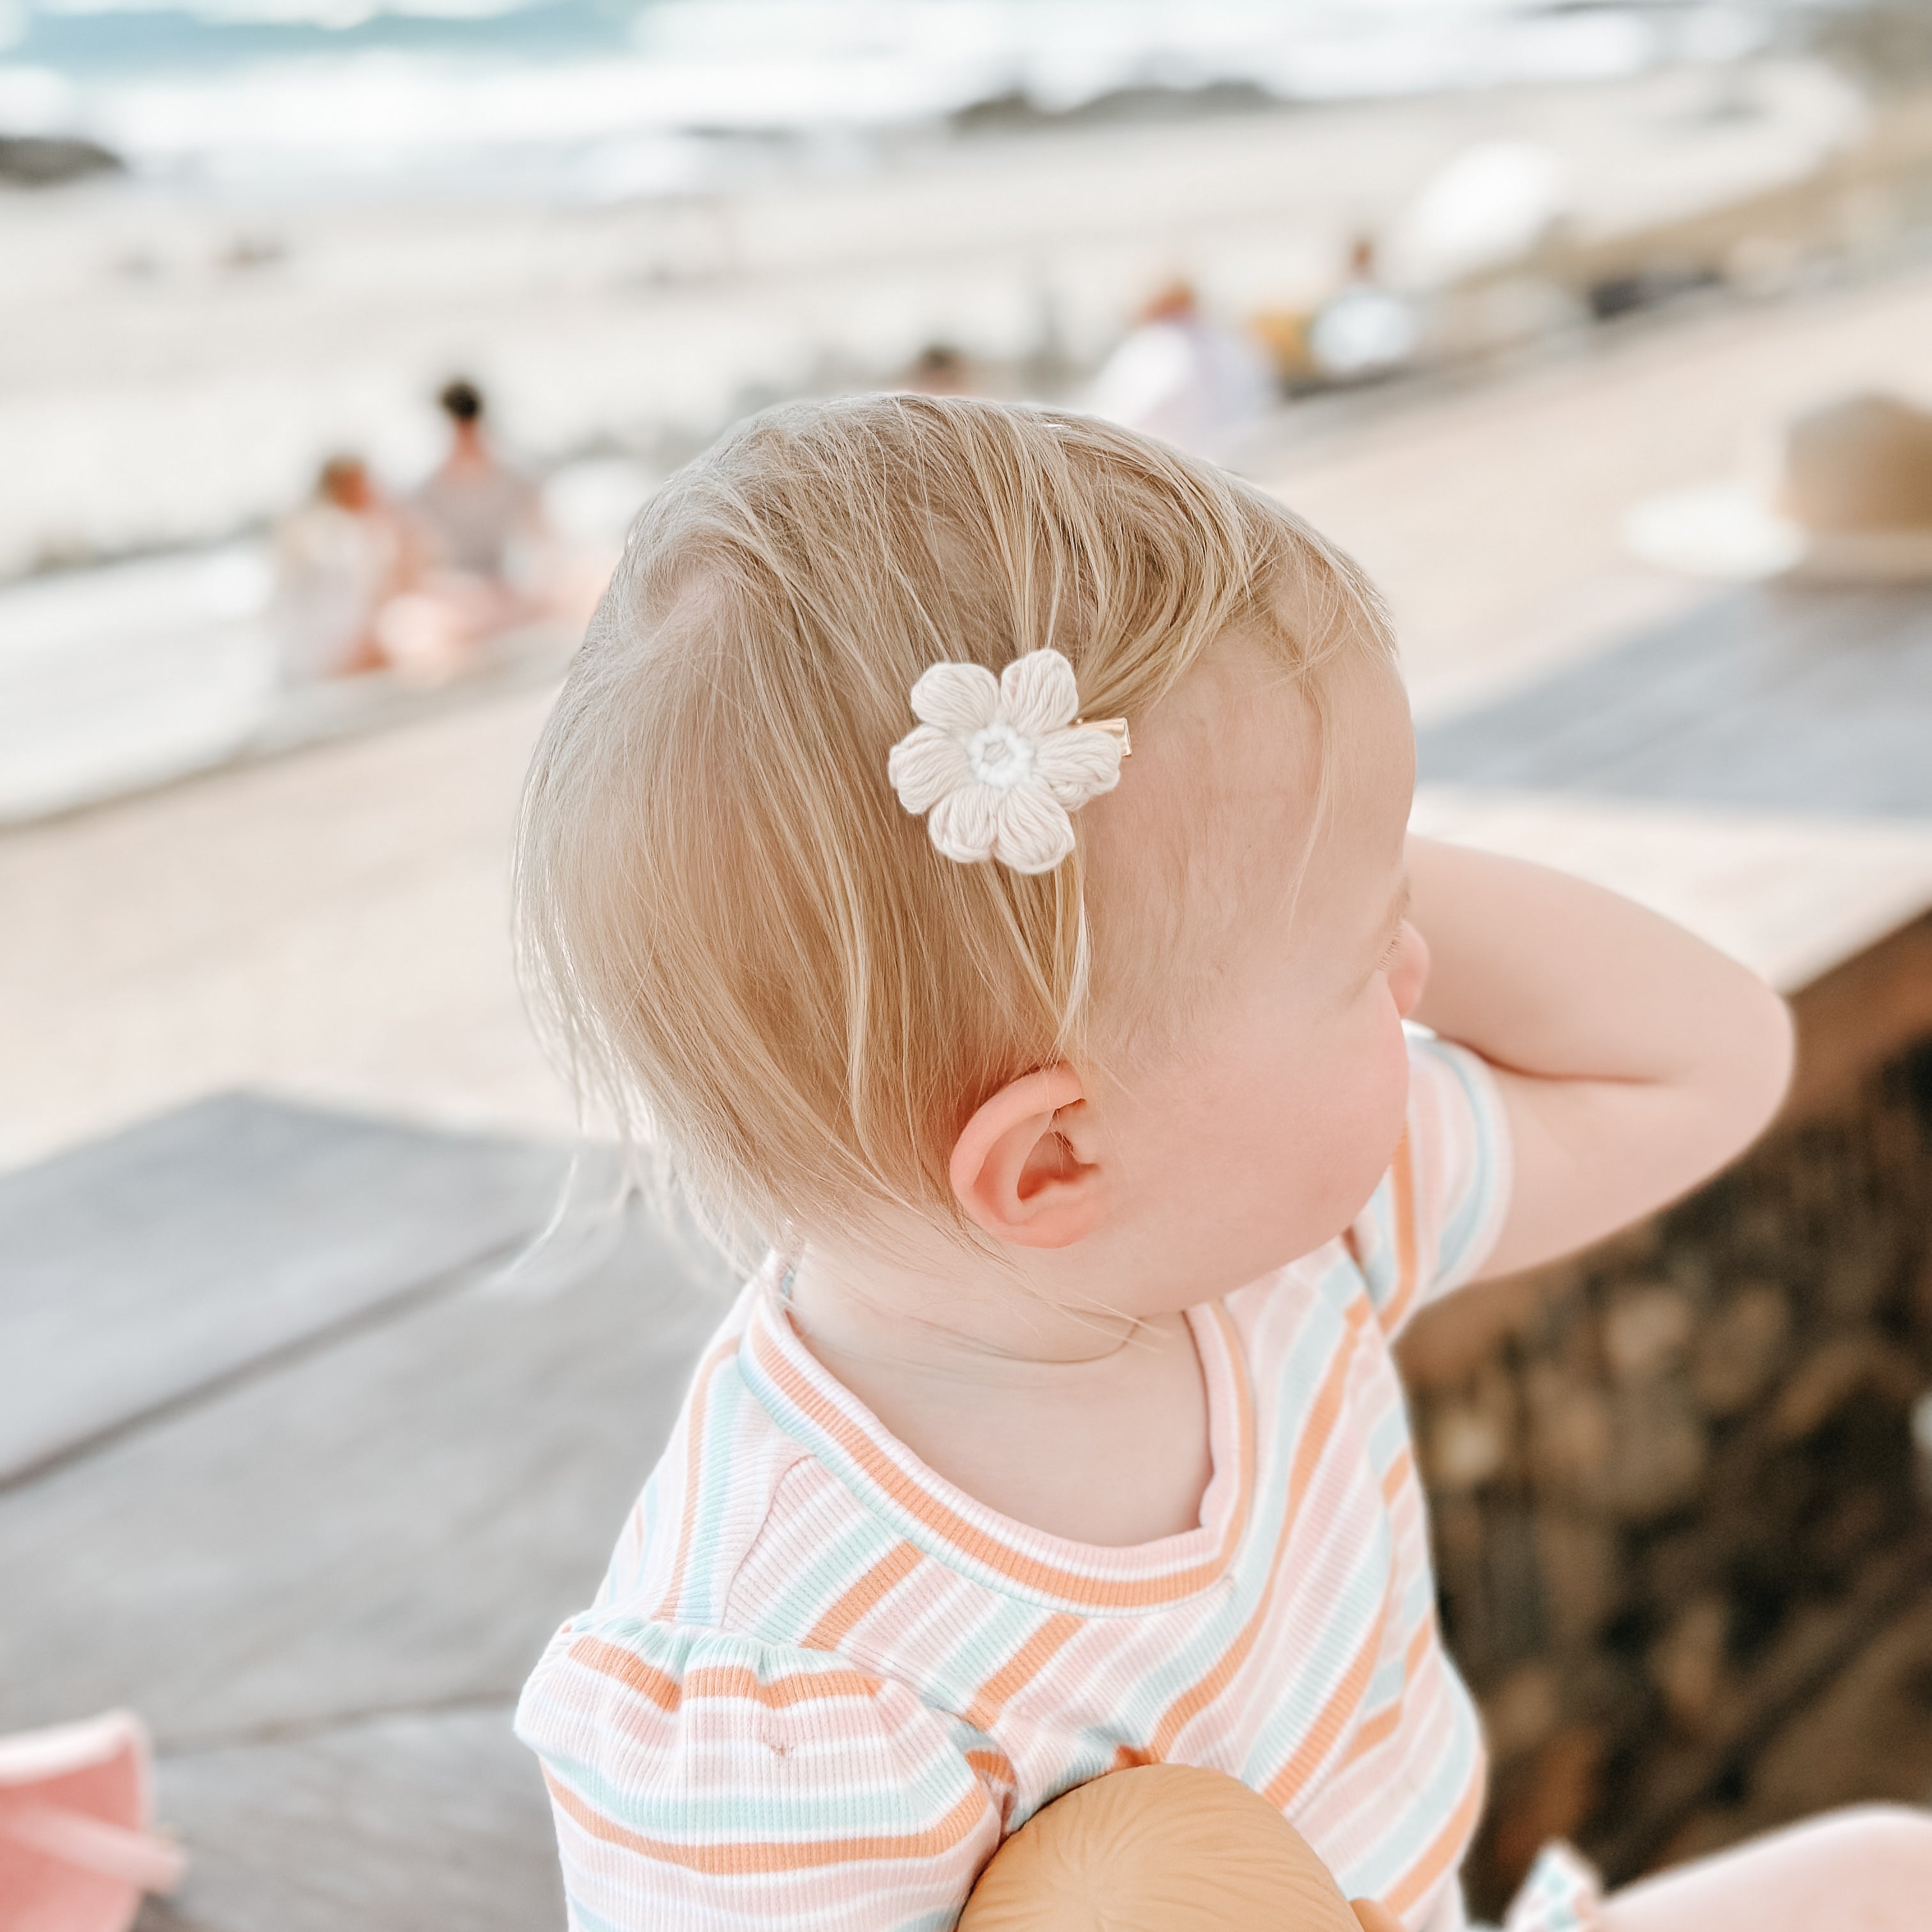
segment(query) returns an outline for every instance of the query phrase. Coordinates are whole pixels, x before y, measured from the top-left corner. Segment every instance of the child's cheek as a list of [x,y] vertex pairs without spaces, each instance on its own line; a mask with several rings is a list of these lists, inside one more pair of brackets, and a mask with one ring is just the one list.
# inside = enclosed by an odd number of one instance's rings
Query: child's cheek
[[1296,1252],[1307,1252],[1343,1231],[1361,1212],[1390,1167],[1405,1124],[1408,1070],[1406,1040],[1390,1006],[1384,1012],[1359,1020],[1351,1036],[1336,1040],[1324,1065],[1309,1067],[1296,1087],[1292,1121],[1284,1121],[1276,1144],[1283,1159],[1274,1172],[1292,1174],[1296,1178],[1294,1238]]
[[1391,1006],[1386,1016],[1378,1015],[1372,1040],[1364,1042],[1340,1090],[1346,1094],[1332,1124],[1338,1166],[1346,1166],[1346,1181],[1338,1175],[1336,1232],[1352,1221],[1366,1203],[1390,1166],[1406,1124],[1409,1070],[1406,1036]]

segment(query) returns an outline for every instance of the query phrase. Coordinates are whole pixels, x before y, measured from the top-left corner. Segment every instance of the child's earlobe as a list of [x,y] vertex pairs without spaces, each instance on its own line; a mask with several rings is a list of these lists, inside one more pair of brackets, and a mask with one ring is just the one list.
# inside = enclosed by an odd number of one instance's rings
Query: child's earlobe
[[1102,1177],[1098,1164],[1082,1156],[1088,1109],[1079,1077],[1064,1065],[1022,1076],[986,1100],[962,1130],[950,1156],[950,1174],[956,1196],[974,1224],[997,1240],[1022,1247],[1057,1248],[1070,1246],[1093,1232],[1100,1218]]

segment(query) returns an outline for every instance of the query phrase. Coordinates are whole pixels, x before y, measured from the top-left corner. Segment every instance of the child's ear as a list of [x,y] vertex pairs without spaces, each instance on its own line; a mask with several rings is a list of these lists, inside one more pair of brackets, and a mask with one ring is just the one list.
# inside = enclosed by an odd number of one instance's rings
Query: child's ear
[[968,1217],[987,1234],[1011,1245],[1042,1248],[1066,1247],[1092,1232],[1101,1218],[1102,1181],[1090,1108],[1079,1078],[1071,1068],[1062,1066],[1028,1073],[998,1090],[978,1109],[958,1136],[949,1164],[952,1189]]
[[1389,1908],[1374,1899],[1364,1898],[1351,1900],[1351,1908],[1359,1923],[1362,1932],[1406,1932],[1401,1922]]

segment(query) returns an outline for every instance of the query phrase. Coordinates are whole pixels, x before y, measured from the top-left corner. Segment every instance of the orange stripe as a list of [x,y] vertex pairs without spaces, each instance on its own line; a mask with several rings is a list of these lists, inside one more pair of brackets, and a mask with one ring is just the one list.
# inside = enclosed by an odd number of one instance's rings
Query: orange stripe
[[656,1614],[661,1619],[674,1618],[688,1565],[691,1542],[698,1514],[697,1502],[701,1475],[700,1462],[704,1416],[710,1381],[721,1364],[736,1354],[739,1344],[734,1337],[722,1340],[701,1365],[694,1386],[689,1426],[684,1432],[687,1448],[687,1473],[680,1539],[670,1585]]
[[1426,1607],[1423,1618],[1408,1641],[1403,1655],[1403,1684],[1394,1698],[1361,1726],[1352,1744],[1346,1762],[1352,1762],[1382,1742],[1400,1726],[1409,1693],[1418,1684],[1422,1665],[1428,1660],[1435,1632],[1435,1611],[1432,1604]]
[[980,1687],[962,1714],[978,1730],[989,1730],[1012,1697],[1032,1681],[1066,1643],[1083,1628],[1083,1619],[1060,1612],[1045,1620],[1002,1668]]
[[979,1529],[912,1479],[796,1370],[764,1332],[753,1329],[752,1345],[761,1368],[814,1425],[837,1441],[876,1485],[916,1520],[970,1557],[1017,1583],[1090,1606],[1138,1607],[1177,1600],[1208,1586],[1221,1574],[1240,1540],[1252,1490],[1252,1407],[1237,1334],[1225,1310],[1216,1304],[1212,1312],[1221,1324],[1236,1388],[1241,1444],[1240,1491],[1220,1547],[1204,1562],[1164,1577],[1133,1582],[1088,1576],[1026,1557]]
[[1291,1472],[1284,1514],[1268,1576],[1254,1612],[1243,1630],[1207,1673],[1172,1703],[1156,1727],[1147,1748],[1150,1760],[1164,1759],[1181,1729],[1223,1690],[1247,1657],[1270,1613],[1274,1588],[1295,1520],[1316,1468],[1341,1414],[1345,1384],[1366,1304],[1359,1298],[1351,1304],[1343,1316],[1348,1334],[1339,1348],[1310,1411]]
[[1382,1479],[1382,1490],[1386,1503],[1392,1506],[1413,1468],[1413,1456],[1410,1449],[1406,1444]]
[[686,1698],[746,1699],[773,1710],[808,1702],[851,1698],[872,1699],[880,1688],[882,1680],[850,1670],[797,1673],[765,1682],[746,1666],[714,1666],[695,1669],[687,1676],[683,1687]]
[[1405,1694],[1400,1694],[1359,1726],[1343,1763],[1352,1764],[1384,1741],[1399,1728],[1406,1708]]
[[706,1666],[692,1670],[681,1682],[618,1646],[584,1636],[571,1646],[572,1659],[624,1684],[667,1712],[676,1712],[688,1699],[736,1699],[755,1702],[769,1708],[784,1708],[805,1702],[850,1697],[872,1697],[880,1688],[880,1680],[853,1671],[796,1673],[766,1682],[745,1666]]
[[1486,1780],[1483,1764],[1479,1757],[1467,1791],[1447,1824],[1419,1861],[1382,1900],[1392,1912],[1400,1914],[1421,1898],[1461,1856],[1473,1832],[1482,1806]]
[[1405,1653],[1405,1677],[1412,1679],[1430,1648],[1435,1632],[1435,1610],[1432,1604],[1426,1606],[1417,1629],[1410,1639]]
[[1309,1412],[1309,1420],[1300,1436],[1290,1476],[1288,1498],[1277,1552],[1292,1530],[1305,1495],[1342,1409],[1345,1384],[1364,1316],[1364,1304],[1359,1299],[1352,1303],[1344,1316],[1346,1333]]
[[1381,1313],[1381,1324],[1385,1333],[1393,1333],[1407,1314],[1418,1283],[1414,1208],[1414,1184],[1412,1156],[1406,1129],[1396,1149],[1390,1170],[1392,1216],[1397,1264],[1397,1286],[1387,1309]]
[[622,1683],[668,1713],[677,1711],[682,1700],[682,1688],[677,1680],[625,1648],[592,1637],[582,1636],[572,1644],[568,1654],[573,1660]]
[[652,1839],[631,1832],[605,1817],[569,1791],[546,1770],[546,1781],[555,1804],[590,1835],[654,1860],[712,1876],[744,1876],[794,1873],[844,1863],[934,1857],[957,1846],[966,1839],[991,1808],[985,1790],[976,1784],[945,1817],[925,1832],[902,1835],[792,1843],[742,1840],[711,1845],[682,1844]]
[[900,1542],[871,1567],[833,1603],[801,1641],[801,1648],[822,1650],[833,1650],[860,1619],[918,1566],[921,1553],[910,1544]]
[[1016,1775],[1010,1759],[1005,1754],[995,1749],[969,1749],[964,1754],[966,1762],[982,1777],[1000,1780],[1010,1786],[1016,1785]]
[[1269,1782],[1263,1793],[1277,1809],[1286,1809],[1339,1738],[1348,1719],[1360,1706],[1378,1656],[1389,1612],[1389,1600],[1386,1594],[1368,1636],[1293,1755]]

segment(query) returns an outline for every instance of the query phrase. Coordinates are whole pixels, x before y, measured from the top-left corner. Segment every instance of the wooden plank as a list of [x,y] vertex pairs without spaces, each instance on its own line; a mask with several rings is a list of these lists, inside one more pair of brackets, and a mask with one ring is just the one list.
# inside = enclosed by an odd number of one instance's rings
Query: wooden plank
[[492,1276],[117,1438],[0,1497],[0,1731],[126,1702],[142,1712],[168,1750],[250,1741],[354,1716],[512,1698],[554,1624],[590,1600],[628,1508],[666,1434],[695,1351],[723,1303],[694,1289],[692,1266],[640,1223],[576,1286],[544,1292],[502,1286]]
[[530,1144],[427,1132],[241,1094],[214,1097],[0,1180],[0,1484],[214,1379],[525,1237],[545,1224],[566,1170],[560,1152]]
[[564,1912],[549,1807],[535,1760],[511,1736],[508,1708],[388,1719],[310,1738],[165,1758],[159,1766],[158,1813],[190,1850],[186,1882],[172,1899],[148,1901],[136,1932],[340,1932],[349,1927],[400,1932],[532,1932],[561,1924]]
[[1410,821],[1413,830],[1567,870],[1649,905],[1751,967],[1783,992],[1796,993],[1932,908],[1932,820],[1834,818],[1546,791],[1424,785],[1418,788]]
[[1418,734],[1419,775],[1426,782],[1766,808],[1792,813],[1932,817],[1932,594],[1919,590],[1731,592],[1690,615],[1560,670],[1529,688]]

